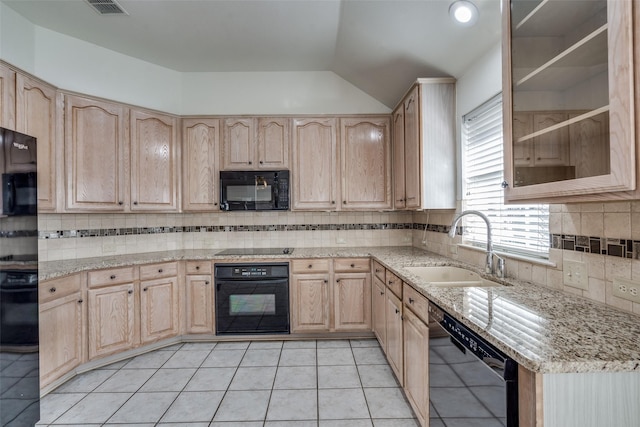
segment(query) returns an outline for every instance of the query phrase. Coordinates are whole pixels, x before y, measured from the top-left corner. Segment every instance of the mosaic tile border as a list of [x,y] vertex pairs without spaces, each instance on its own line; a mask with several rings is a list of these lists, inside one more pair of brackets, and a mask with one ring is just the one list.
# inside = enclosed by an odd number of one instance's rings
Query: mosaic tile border
[[550,237],[551,248],[556,249],[604,255],[630,259],[640,259],[640,241],[629,239],[615,239],[599,237],[557,234],[552,234]]
[[258,232],[281,231],[330,231],[353,230],[414,230],[414,223],[370,223],[368,224],[299,224],[255,225],[185,226],[157,227],[143,227],[100,229],[66,230],[54,231],[40,231],[38,235],[39,239],[50,239],[119,236],[134,235],[162,234],[192,232]]

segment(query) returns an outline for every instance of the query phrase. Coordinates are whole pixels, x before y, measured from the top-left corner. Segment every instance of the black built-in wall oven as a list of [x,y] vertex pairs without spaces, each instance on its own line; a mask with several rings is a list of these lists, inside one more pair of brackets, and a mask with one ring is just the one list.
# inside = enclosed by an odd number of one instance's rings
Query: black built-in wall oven
[[289,317],[289,263],[264,263],[224,264],[215,264],[215,299],[216,335],[235,334],[290,333]]

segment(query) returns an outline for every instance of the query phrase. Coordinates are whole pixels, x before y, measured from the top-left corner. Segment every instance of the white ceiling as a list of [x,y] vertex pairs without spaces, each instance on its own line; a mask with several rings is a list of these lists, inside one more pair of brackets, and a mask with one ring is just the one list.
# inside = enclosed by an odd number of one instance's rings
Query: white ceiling
[[178,71],[214,71],[223,72],[246,71],[332,71],[389,107],[393,107],[412,82],[418,77],[461,76],[469,65],[500,41],[500,0],[474,0],[481,14],[475,26],[467,28],[454,24],[448,16],[448,9],[453,0],[117,0],[127,12],[127,16],[101,16],[83,0],[1,0],[7,5],[36,25],[99,45],[109,49]]

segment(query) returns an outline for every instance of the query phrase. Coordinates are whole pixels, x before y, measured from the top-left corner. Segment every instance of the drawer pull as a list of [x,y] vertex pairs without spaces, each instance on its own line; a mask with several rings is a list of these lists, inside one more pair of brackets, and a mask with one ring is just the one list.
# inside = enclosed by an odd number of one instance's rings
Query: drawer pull
[[409,298],[409,303],[412,304],[413,304],[414,300],[413,298]]
[[388,283],[390,285],[392,285],[394,283],[393,280],[389,280]]
[[352,267],[350,268],[355,268],[355,264],[352,263],[350,266]]
[[111,275],[110,278],[112,280],[114,280],[116,277],[116,275]]
[[158,272],[161,273],[163,272],[163,269],[159,269]]
[[313,266],[314,265],[310,264],[308,266],[309,269],[313,268]]
[[130,289],[129,291],[128,289],[128,294],[132,294],[133,292],[134,291]]
[[54,293],[56,292],[56,288],[54,287],[50,288],[49,291],[50,293]]
[[396,314],[399,313],[399,309],[396,308],[395,310]]
[[375,269],[375,273],[378,273],[382,271],[379,269]]
[[382,291],[380,291],[380,295],[384,295],[384,292]]

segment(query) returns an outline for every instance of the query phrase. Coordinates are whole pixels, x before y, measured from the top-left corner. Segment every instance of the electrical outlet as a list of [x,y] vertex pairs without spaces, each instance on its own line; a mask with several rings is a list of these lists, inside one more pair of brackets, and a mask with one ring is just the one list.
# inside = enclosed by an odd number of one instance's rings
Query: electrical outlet
[[586,264],[582,262],[565,260],[563,263],[563,283],[568,286],[581,289],[588,290],[588,276],[587,271]]
[[336,240],[336,243],[339,244],[346,244],[346,239],[342,237],[338,237]]
[[613,295],[620,298],[638,303],[640,303],[640,283],[627,279],[614,277],[613,282]]

